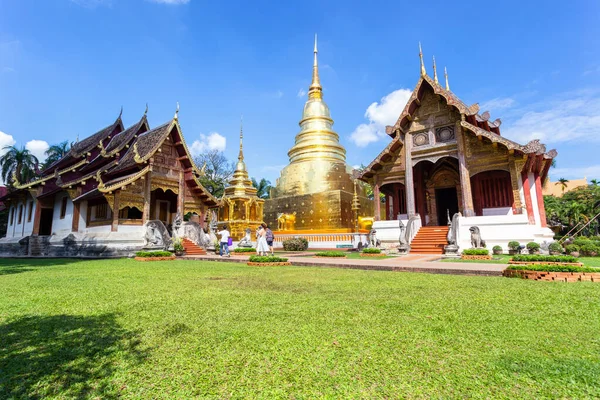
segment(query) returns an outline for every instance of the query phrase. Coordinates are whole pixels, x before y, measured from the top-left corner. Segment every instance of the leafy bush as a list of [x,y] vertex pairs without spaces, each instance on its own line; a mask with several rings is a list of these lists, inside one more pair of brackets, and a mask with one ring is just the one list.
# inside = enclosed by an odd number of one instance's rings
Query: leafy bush
[[363,253],[368,254],[381,254],[381,249],[377,248],[366,248],[362,250]]
[[346,253],[341,251],[321,251],[323,252],[319,252],[315,253],[316,256],[321,257],[346,257]]
[[214,244],[216,254],[217,253],[221,252],[220,251],[220,243],[219,241],[215,241]]
[[600,252],[600,247],[594,244],[590,241],[591,242],[580,247],[580,251],[582,255],[587,256],[597,256]]
[[183,245],[183,241],[182,238],[175,238],[172,240],[174,252],[175,250],[176,252],[180,251],[184,251],[185,249]]
[[555,241],[551,243],[550,243],[548,247],[549,251],[552,252],[562,253],[563,252],[563,248],[561,244],[559,242]]
[[283,249],[286,251],[306,251],[308,248],[308,240],[304,238],[292,238],[283,241]]
[[537,271],[560,272],[581,272],[600,273],[600,268],[586,267],[573,266],[567,265],[546,265],[540,264],[538,265],[526,265],[528,266],[520,265],[513,265],[506,268],[509,270],[526,270]]
[[580,247],[580,248],[585,245],[592,244],[593,244],[591,240],[589,238],[585,237],[579,237],[575,239],[574,239],[572,243]]
[[493,246],[492,250],[496,252],[502,251],[502,247],[498,245],[494,245],[496,246]]
[[232,252],[239,253],[249,253],[254,252],[257,250],[254,248],[248,248],[242,247],[238,247]]
[[135,253],[136,257],[141,257],[145,258],[150,257],[171,257],[172,253],[168,251],[139,251]]
[[557,262],[570,263],[574,263],[579,262],[577,258],[572,256],[552,255],[516,255],[511,258],[511,261],[524,262]]
[[508,248],[511,250],[519,250],[520,246],[520,243],[517,241],[510,241],[508,244]]
[[466,249],[461,253],[464,255],[489,255],[489,250],[485,249]]
[[580,251],[580,247],[579,246],[574,244],[570,244],[565,247],[565,250],[567,254],[570,254],[574,252],[578,252]]
[[249,257],[249,261],[252,262],[264,263],[275,262],[286,262],[289,260],[286,258],[284,258],[276,256],[263,256],[253,255]]
[[538,243],[534,242],[529,242],[528,244],[527,242],[526,248],[530,251],[535,252],[533,251],[537,251],[540,249],[540,245]]

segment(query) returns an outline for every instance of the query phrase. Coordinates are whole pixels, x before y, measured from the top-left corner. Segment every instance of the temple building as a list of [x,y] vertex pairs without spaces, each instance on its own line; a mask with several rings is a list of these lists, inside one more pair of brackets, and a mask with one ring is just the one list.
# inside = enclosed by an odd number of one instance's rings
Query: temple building
[[257,196],[257,190],[253,185],[251,181],[244,161],[243,150],[243,131],[240,127],[240,145],[238,159],[233,176],[225,190],[221,200],[221,205],[219,209],[219,219],[221,227],[227,225],[234,240],[238,240],[244,237],[246,229],[250,228],[253,232],[263,221],[263,212],[264,200]]
[[146,114],[132,126],[125,128],[120,115],[113,123],[85,139],[74,144],[68,154],[44,170],[40,176],[29,182],[13,182],[13,189],[1,199],[9,206],[9,220],[6,238],[0,239],[0,254],[91,256],[131,255],[133,251],[150,246],[166,247],[177,218],[190,213],[198,216],[199,225],[204,229],[209,209],[218,207],[218,201],[200,183],[198,178],[201,174],[193,162],[183,137],[176,112],[173,119],[153,129],[149,125]]
[[363,184],[357,185],[359,210],[355,212],[352,207],[355,187],[352,168],[346,164],[346,151],[339,141],[339,136],[333,129],[333,123],[328,106],[323,99],[323,92],[319,77],[317,55],[317,43],[315,37],[314,58],[312,80],[300,123],[300,131],[295,138],[295,145],[288,151],[289,164],[283,169],[269,198],[265,203],[265,222],[275,230],[281,233],[347,233],[356,231],[357,216],[371,217],[366,220],[371,221],[373,213],[372,202],[366,199]]
[[[391,141],[361,174],[360,179],[373,186],[376,200],[382,192],[385,196],[385,221],[375,221],[374,226],[383,234],[388,228],[390,240],[397,241],[398,219],[413,232],[408,242],[421,233],[434,239],[435,231],[446,233],[449,220],[458,213],[460,248],[470,247],[470,227],[477,226],[489,248],[496,244],[506,247],[508,241],[517,240],[524,244],[530,241],[552,240],[553,233],[547,228],[542,192],[542,183],[546,178],[553,159],[557,154],[556,150],[547,151],[544,145],[535,140],[523,145],[502,137],[500,131],[501,119],[491,120],[489,111],[480,113],[478,104],[467,106],[450,89],[446,72],[444,88],[439,82],[434,58],[433,78],[427,75],[420,50],[421,75],[406,105],[393,126],[385,127]],[[446,242],[444,234],[429,243],[423,238],[412,248],[413,252],[441,253]],[[380,214],[380,202],[374,203],[376,219]]]

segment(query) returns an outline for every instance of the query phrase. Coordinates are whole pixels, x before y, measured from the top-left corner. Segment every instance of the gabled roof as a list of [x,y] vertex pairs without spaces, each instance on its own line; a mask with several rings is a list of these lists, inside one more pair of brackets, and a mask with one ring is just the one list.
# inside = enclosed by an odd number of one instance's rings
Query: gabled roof
[[135,135],[137,135],[148,130],[149,128],[146,115],[144,115],[137,123],[124,130],[112,137],[109,143],[101,151],[86,167],[82,168],[82,171],[88,171],[97,168],[106,158],[111,157],[122,151],[123,148],[134,139]]
[[123,123],[120,114],[115,122],[81,141],[74,143],[69,152],[64,157],[52,164],[42,171],[42,175],[50,173],[57,168],[62,168],[80,157],[84,157],[92,149],[98,145],[100,141],[103,141],[110,136],[120,132],[123,130]]
[[158,127],[139,135],[129,148],[125,154],[119,161],[118,165],[108,171],[111,174],[126,170],[134,167],[139,164],[141,164],[152,156],[161,145],[170,132],[175,122],[172,120]]

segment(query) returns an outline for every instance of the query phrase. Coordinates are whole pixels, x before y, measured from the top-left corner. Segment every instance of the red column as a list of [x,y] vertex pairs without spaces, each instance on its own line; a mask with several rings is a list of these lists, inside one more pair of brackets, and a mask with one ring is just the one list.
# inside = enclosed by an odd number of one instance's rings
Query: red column
[[525,200],[526,210],[527,210],[528,220],[529,224],[535,224],[535,219],[534,215],[529,180],[527,171],[522,171],[522,180]]
[[[80,215],[80,210],[81,202],[74,203],[73,201],[73,211],[72,228],[72,232],[78,232]],[[81,186],[79,186],[76,191],[73,200],[81,195],[82,190]]]
[[546,227],[547,225],[545,209],[542,190],[542,186],[540,174],[536,172],[534,175],[535,181],[536,197],[538,205],[540,217],[541,225],[542,227]]

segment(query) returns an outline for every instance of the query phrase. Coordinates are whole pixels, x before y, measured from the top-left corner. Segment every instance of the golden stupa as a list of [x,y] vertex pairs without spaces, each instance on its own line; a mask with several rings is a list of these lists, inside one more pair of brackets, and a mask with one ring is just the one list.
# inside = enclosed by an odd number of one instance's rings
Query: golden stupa
[[250,228],[253,232],[263,221],[263,212],[264,200],[257,196],[257,190],[252,184],[244,161],[243,150],[243,130],[240,126],[240,145],[238,159],[235,170],[229,184],[224,190],[219,211],[219,221],[224,225],[228,225],[231,235],[234,240],[239,240],[245,236],[245,229]]
[[355,198],[355,187],[351,167],[346,164],[346,151],[339,141],[339,136],[333,129],[333,123],[328,106],[323,100],[323,93],[319,78],[317,56],[317,41],[315,36],[314,58],[312,79],[302,117],[299,123],[300,131],[295,138],[295,143],[288,153],[290,163],[282,171],[271,193],[271,198],[266,201],[264,218],[268,225],[279,232],[297,232],[320,231],[330,233],[343,233],[356,231],[356,213],[360,216],[373,216],[372,201],[366,198],[362,184],[358,186],[358,191]]

